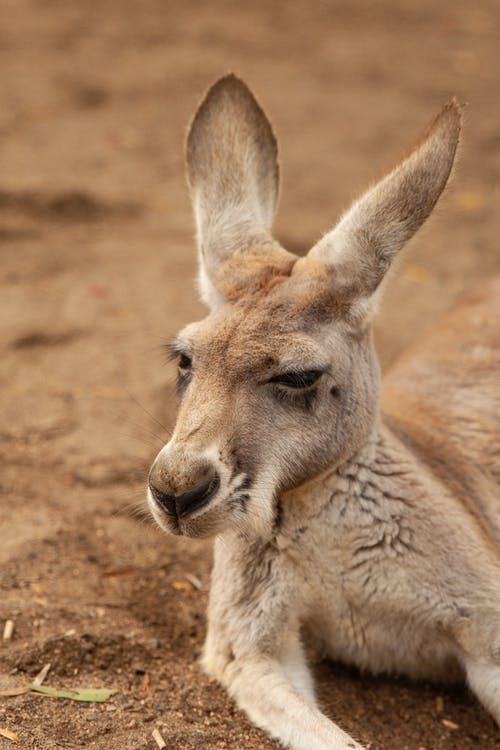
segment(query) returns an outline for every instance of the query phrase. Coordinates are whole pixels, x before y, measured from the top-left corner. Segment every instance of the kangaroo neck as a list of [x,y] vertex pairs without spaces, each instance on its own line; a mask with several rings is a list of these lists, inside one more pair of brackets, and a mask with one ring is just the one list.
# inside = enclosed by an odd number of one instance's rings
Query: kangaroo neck
[[378,423],[361,447],[345,461],[328,469],[319,476],[298,488],[284,494],[279,500],[279,527],[282,532],[287,526],[323,516],[332,524],[336,516],[339,521],[347,522],[349,518],[358,518],[360,513],[385,513],[387,503],[394,499],[404,502],[406,498],[410,501],[425,490],[417,479],[414,459],[405,446],[400,443],[383,423]]

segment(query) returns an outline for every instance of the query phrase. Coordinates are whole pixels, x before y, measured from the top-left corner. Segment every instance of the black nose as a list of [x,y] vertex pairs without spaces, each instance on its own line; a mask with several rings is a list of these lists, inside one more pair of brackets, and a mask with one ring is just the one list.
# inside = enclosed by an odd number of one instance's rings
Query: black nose
[[150,489],[154,498],[164,511],[170,515],[182,518],[199,509],[209,502],[209,501],[216,493],[220,485],[220,477],[216,474],[206,479],[191,489],[179,495],[171,495],[162,490],[150,482]]

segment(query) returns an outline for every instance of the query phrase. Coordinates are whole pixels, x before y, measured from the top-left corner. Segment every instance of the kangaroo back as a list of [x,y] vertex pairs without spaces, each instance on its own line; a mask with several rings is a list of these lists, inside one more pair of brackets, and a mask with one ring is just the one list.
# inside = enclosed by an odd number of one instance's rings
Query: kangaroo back
[[382,410],[388,423],[421,458],[473,512],[480,514],[500,545],[500,381],[498,374],[500,367],[500,275],[468,295],[427,337],[409,349],[386,376],[382,393]]

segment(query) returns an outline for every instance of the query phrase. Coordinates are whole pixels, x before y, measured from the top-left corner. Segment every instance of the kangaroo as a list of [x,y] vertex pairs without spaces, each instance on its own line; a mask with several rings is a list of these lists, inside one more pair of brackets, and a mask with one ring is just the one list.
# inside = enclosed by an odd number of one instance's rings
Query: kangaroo
[[461,109],[455,99],[446,105],[408,156],[358,200],[304,258],[286,251],[271,235],[279,178],[276,140],[265,114],[246,85],[232,74],[212,85],[193,119],[187,141],[187,169],[197,231],[200,295],[210,310],[206,319],[186,326],[171,345],[172,357],[178,360],[179,411],[172,437],[156,457],[149,474],[148,504],[155,521],[167,532],[193,537],[216,537],[203,668],[227,689],[253,722],[293,750],[360,750],[361,745],[322,713],[316,702],[313,681],[302,644],[305,631],[332,657],[375,672],[403,673],[414,678],[464,679],[488,711],[500,722],[500,445],[498,423],[500,408],[500,279],[491,280],[452,313],[385,378],[383,396],[371,329],[390,266],[400,250],[429,216],[450,176],[461,129]]

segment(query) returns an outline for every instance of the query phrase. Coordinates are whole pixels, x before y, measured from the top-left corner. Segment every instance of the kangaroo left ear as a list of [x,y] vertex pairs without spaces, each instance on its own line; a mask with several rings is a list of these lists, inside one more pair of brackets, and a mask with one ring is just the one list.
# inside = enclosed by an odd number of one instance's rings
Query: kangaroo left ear
[[258,243],[269,242],[277,197],[279,177],[276,140],[269,121],[246,84],[234,75],[228,75],[216,82],[207,93],[196,114],[189,130],[186,153],[188,176],[196,223],[200,266],[200,288],[204,302],[215,308],[220,301],[220,292],[217,288],[217,278],[223,264],[233,255],[245,251]]
[[461,127],[461,107],[454,98],[438,115],[421,141],[404,161],[362,196],[341,219],[334,229],[324,236],[311,250],[308,257],[320,260],[332,268],[333,282],[341,295],[350,301],[357,317],[365,318],[375,307],[376,294],[395,256],[429,216],[446,184],[454,161]]

